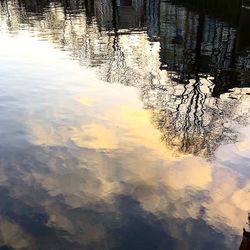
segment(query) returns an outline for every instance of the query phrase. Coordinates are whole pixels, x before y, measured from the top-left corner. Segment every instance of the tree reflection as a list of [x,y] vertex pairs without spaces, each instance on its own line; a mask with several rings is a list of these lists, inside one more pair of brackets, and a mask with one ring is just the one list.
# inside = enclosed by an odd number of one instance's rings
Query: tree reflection
[[[163,140],[168,144],[183,152],[201,155],[211,156],[221,142],[231,142],[236,140],[237,136],[234,131],[233,126],[235,115],[237,116],[237,123],[245,124],[244,114],[236,114],[236,108],[237,102],[229,102],[218,99],[212,99],[211,96],[219,96],[230,89],[238,86],[235,69],[236,67],[236,39],[235,32],[228,28],[224,29],[222,25],[221,37],[214,36],[209,33],[205,33],[207,17],[201,12],[188,21],[188,16],[193,13],[186,13],[187,20],[180,20],[181,10],[176,9],[169,13],[172,20],[172,27],[168,27],[169,30],[173,30],[172,36],[163,42],[161,53],[162,68],[168,71],[172,84],[182,84],[174,88],[167,101],[163,93],[157,94],[157,104],[153,104],[149,100],[147,106],[153,109],[154,117],[154,122],[163,134]],[[209,41],[209,36],[213,37],[212,49],[206,45],[204,36],[207,35]],[[150,100],[149,90],[144,89],[144,99]],[[227,41],[223,40],[222,34],[227,30]],[[169,92],[169,85],[164,91],[165,93]],[[162,93],[163,89],[158,87],[158,91]],[[216,32],[216,27],[211,28]],[[194,23],[190,27],[190,21]],[[155,105],[159,109],[155,111]],[[210,59],[208,56],[211,50]],[[183,32],[181,27],[185,27]]]
[[[223,100],[222,96],[235,88],[244,88],[249,86],[249,53],[245,49],[247,44],[241,42],[243,35],[239,30],[216,18],[207,15],[201,10],[194,11],[179,5],[174,5],[169,2],[156,0],[148,1],[107,1],[103,0],[89,1],[64,1],[57,3],[38,2],[25,0],[21,3],[16,1],[2,1],[3,10],[7,13],[7,26],[10,32],[18,32],[22,25],[27,25],[36,32],[43,39],[49,40],[61,49],[70,51],[73,57],[83,65],[91,67],[97,67],[100,77],[108,82],[118,82],[126,85],[135,86],[139,89],[145,107],[152,111],[154,124],[162,131],[163,140],[169,145],[185,153],[200,154],[211,156],[221,142],[235,140],[234,125],[244,123],[244,113],[237,111],[238,100]],[[236,22],[242,23],[248,17],[240,15]],[[228,97],[235,98],[233,94]]]
[[[229,126],[228,122],[232,123],[233,115],[231,112],[233,112],[234,108],[232,103],[223,104],[217,99],[211,104],[207,95],[202,92],[202,88],[212,86],[207,86],[208,82],[204,83],[199,82],[195,82],[190,84],[185,84],[183,91],[176,99],[176,102],[178,100],[177,108],[171,109],[172,98],[168,101],[164,103],[159,101],[158,106],[162,106],[160,110],[152,110],[154,123],[160,131],[162,131],[163,136],[162,137],[166,144],[175,148],[179,151],[187,153],[191,153],[197,155],[202,155],[209,157],[213,154],[221,142],[233,142],[236,138],[236,133],[231,123]],[[240,119],[238,116],[238,121],[244,122],[244,114]],[[163,97],[164,93],[160,95]]]
[[106,69],[106,74],[105,74],[107,77],[103,79],[109,82],[122,82],[123,75],[124,76],[126,76],[126,69],[125,56],[120,45],[119,44],[119,36],[118,11],[117,4],[116,0],[112,0],[112,11],[113,9],[112,18],[112,28],[109,32],[109,36],[112,38],[113,36],[112,47],[112,51],[109,56],[108,62],[109,62]]

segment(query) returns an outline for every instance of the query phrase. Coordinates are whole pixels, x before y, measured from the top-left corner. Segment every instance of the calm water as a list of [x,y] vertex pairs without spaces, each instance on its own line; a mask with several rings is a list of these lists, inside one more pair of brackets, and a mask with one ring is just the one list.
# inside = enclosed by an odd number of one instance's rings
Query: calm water
[[1,0],[0,5],[0,204],[0,249],[88,249],[130,249],[139,250],[170,249],[210,250],[238,249],[250,206],[250,121],[249,117],[250,91],[250,36],[248,31],[250,22],[250,12],[246,5],[242,9],[236,1],[199,1],[198,5],[191,1],[141,0],[86,0],[53,2],[49,0]]

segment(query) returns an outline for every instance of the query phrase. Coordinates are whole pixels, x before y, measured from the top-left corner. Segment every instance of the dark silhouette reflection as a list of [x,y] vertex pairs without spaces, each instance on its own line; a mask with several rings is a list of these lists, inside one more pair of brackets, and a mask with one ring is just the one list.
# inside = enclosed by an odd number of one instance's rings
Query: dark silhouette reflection
[[[176,101],[176,107],[174,111],[167,107],[168,103],[161,102],[161,111],[156,113],[154,119],[157,126],[163,133],[163,138],[166,143],[176,147],[177,149],[188,153],[199,154],[203,153],[208,156],[212,154],[218,146],[221,141],[234,141],[235,135],[231,129],[225,128],[222,121],[231,116],[233,111],[227,112],[230,102],[227,107],[222,107],[219,100],[214,99],[213,107],[208,107],[207,102],[210,95],[217,97],[235,87],[240,87],[242,83],[237,83],[236,70],[235,65],[232,65],[235,59],[234,48],[236,42],[234,33],[228,28],[225,30],[232,33],[232,39],[227,35],[227,41],[223,42],[222,38],[215,37],[220,34],[213,34],[213,32],[218,32],[216,26],[216,20],[209,21],[207,16],[202,12],[195,14],[191,12],[185,15],[187,20],[181,20],[181,7],[174,7],[169,3],[162,3],[162,8],[167,14],[169,9],[173,8],[172,12],[162,18],[163,26],[161,33],[163,38],[161,44],[161,55],[162,69],[166,69],[170,74],[170,78],[172,81],[183,85],[181,92],[176,95],[176,99],[171,98],[169,105]],[[168,38],[169,34],[164,35],[164,30],[173,30],[173,35]],[[246,82],[241,87],[248,85]],[[233,41],[234,45],[229,44]],[[227,50],[231,47],[231,51]]]
[[[173,141],[178,141],[176,147],[185,152],[199,154],[204,150],[206,155],[210,155],[215,151],[221,140],[232,141],[236,138],[232,130],[225,128],[222,121],[222,117],[229,118],[233,109],[229,112],[225,111],[229,108],[230,102],[228,107],[221,107],[218,100],[214,100],[213,108],[207,106],[206,102],[210,95],[216,97],[237,87],[248,87],[250,82],[248,77],[249,71],[246,67],[248,59],[243,62],[237,53],[240,52],[237,47],[240,37],[237,31],[223,23],[206,15],[201,11],[194,13],[177,6],[172,6],[169,2],[164,2],[161,9],[165,11],[171,15],[162,17],[163,27],[161,31],[162,37],[166,37],[161,44],[161,55],[162,69],[166,68],[167,71],[171,73],[170,79],[174,82],[183,84],[183,91],[179,95],[180,100],[174,113],[167,109],[160,112],[160,118],[155,118],[157,126],[163,131],[164,139],[169,145]],[[164,34],[165,30],[173,30],[173,35],[169,37]],[[171,9],[170,13],[167,11]]]
[[[163,24],[161,31],[161,37],[164,37],[161,44],[161,53],[162,69],[165,64],[168,71],[174,71],[176,75],[174,80],[183,83],[195,78],[197,71],[196,65],[199,64],[198,74],[213,77],[214,86],[212,93],[215,98],[235,87],[245,87],[249,86],[249,78],[243,76],[250,74],[246,68],[248,63],[242,59],[244,51],[237,45],[246,37],[238,31],[224,23],[220,22],[216,19],[199,12],[193,12],[183,9],[182,7],[174,6],[167,2],[163,2],[161,6],[167,14],[169,10],[173,11],[168,16],[163,14],[161,19]],[[164,30],[172,30],[172,35],[167,33]],[[237,14],[244,18],[240,14],[242,10],[238,10]],[[239,28],[241,25],[242,20],[239,19]]]
[[250,249],[250,211],[248,214],[248,219],[247,223],[248,227],[248,232],[244,227],[243,232],[243,237],[239,250],[246,250]]
[[[110,28],[110,36],[113,40],[114,41],[111,40],[112,51],[110,55],[109,64],[107,68],[107,72],[105,80],[109,82],[119,82],[123,81],[121,79],[123,75],[126,75],[126,68],[125,57],[124,53],[121,48],[119,42],[120,37],[119,36],[119,9],[116,0],[112,0],[112,25]],[[120,5],[125,6],[129,6],[131,5],[130,1],[121,1]]]

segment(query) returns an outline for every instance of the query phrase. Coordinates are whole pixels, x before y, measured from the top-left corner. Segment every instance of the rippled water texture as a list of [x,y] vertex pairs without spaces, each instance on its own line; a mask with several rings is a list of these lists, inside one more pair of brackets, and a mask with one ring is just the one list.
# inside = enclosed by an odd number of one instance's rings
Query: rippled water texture
[[250,128],[249,119],[250,70],[249,32],[250,14],[248,6],[241,7],[238,1],[213,0],[209,1],[121,0],[86,0],[53,2],[49,0],[1,0],[0,5],[0,197],[0,249],[71,249],[129,249],[139,250],[170,249],[210,250],[237,249],[241,240],[242,228],[246,226],[247,213],[250,209]]

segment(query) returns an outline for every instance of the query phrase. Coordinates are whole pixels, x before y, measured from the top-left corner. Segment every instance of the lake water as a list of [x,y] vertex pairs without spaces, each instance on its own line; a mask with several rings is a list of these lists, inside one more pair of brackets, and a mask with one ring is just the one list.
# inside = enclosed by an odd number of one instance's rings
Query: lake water
[[71,249],[91,249],[95,250],[114,249],[155,250],[166,249],[214,250],[238,249],[250,206],[250,121],[249,117],[250,91],[250,37],[249,33],[250,13],[247,3],[242,7],[235,1],[184,1],[148,0],[81,0],[53,2],[49,0],[1,0],[0,5],[0,203],[0,249]]

